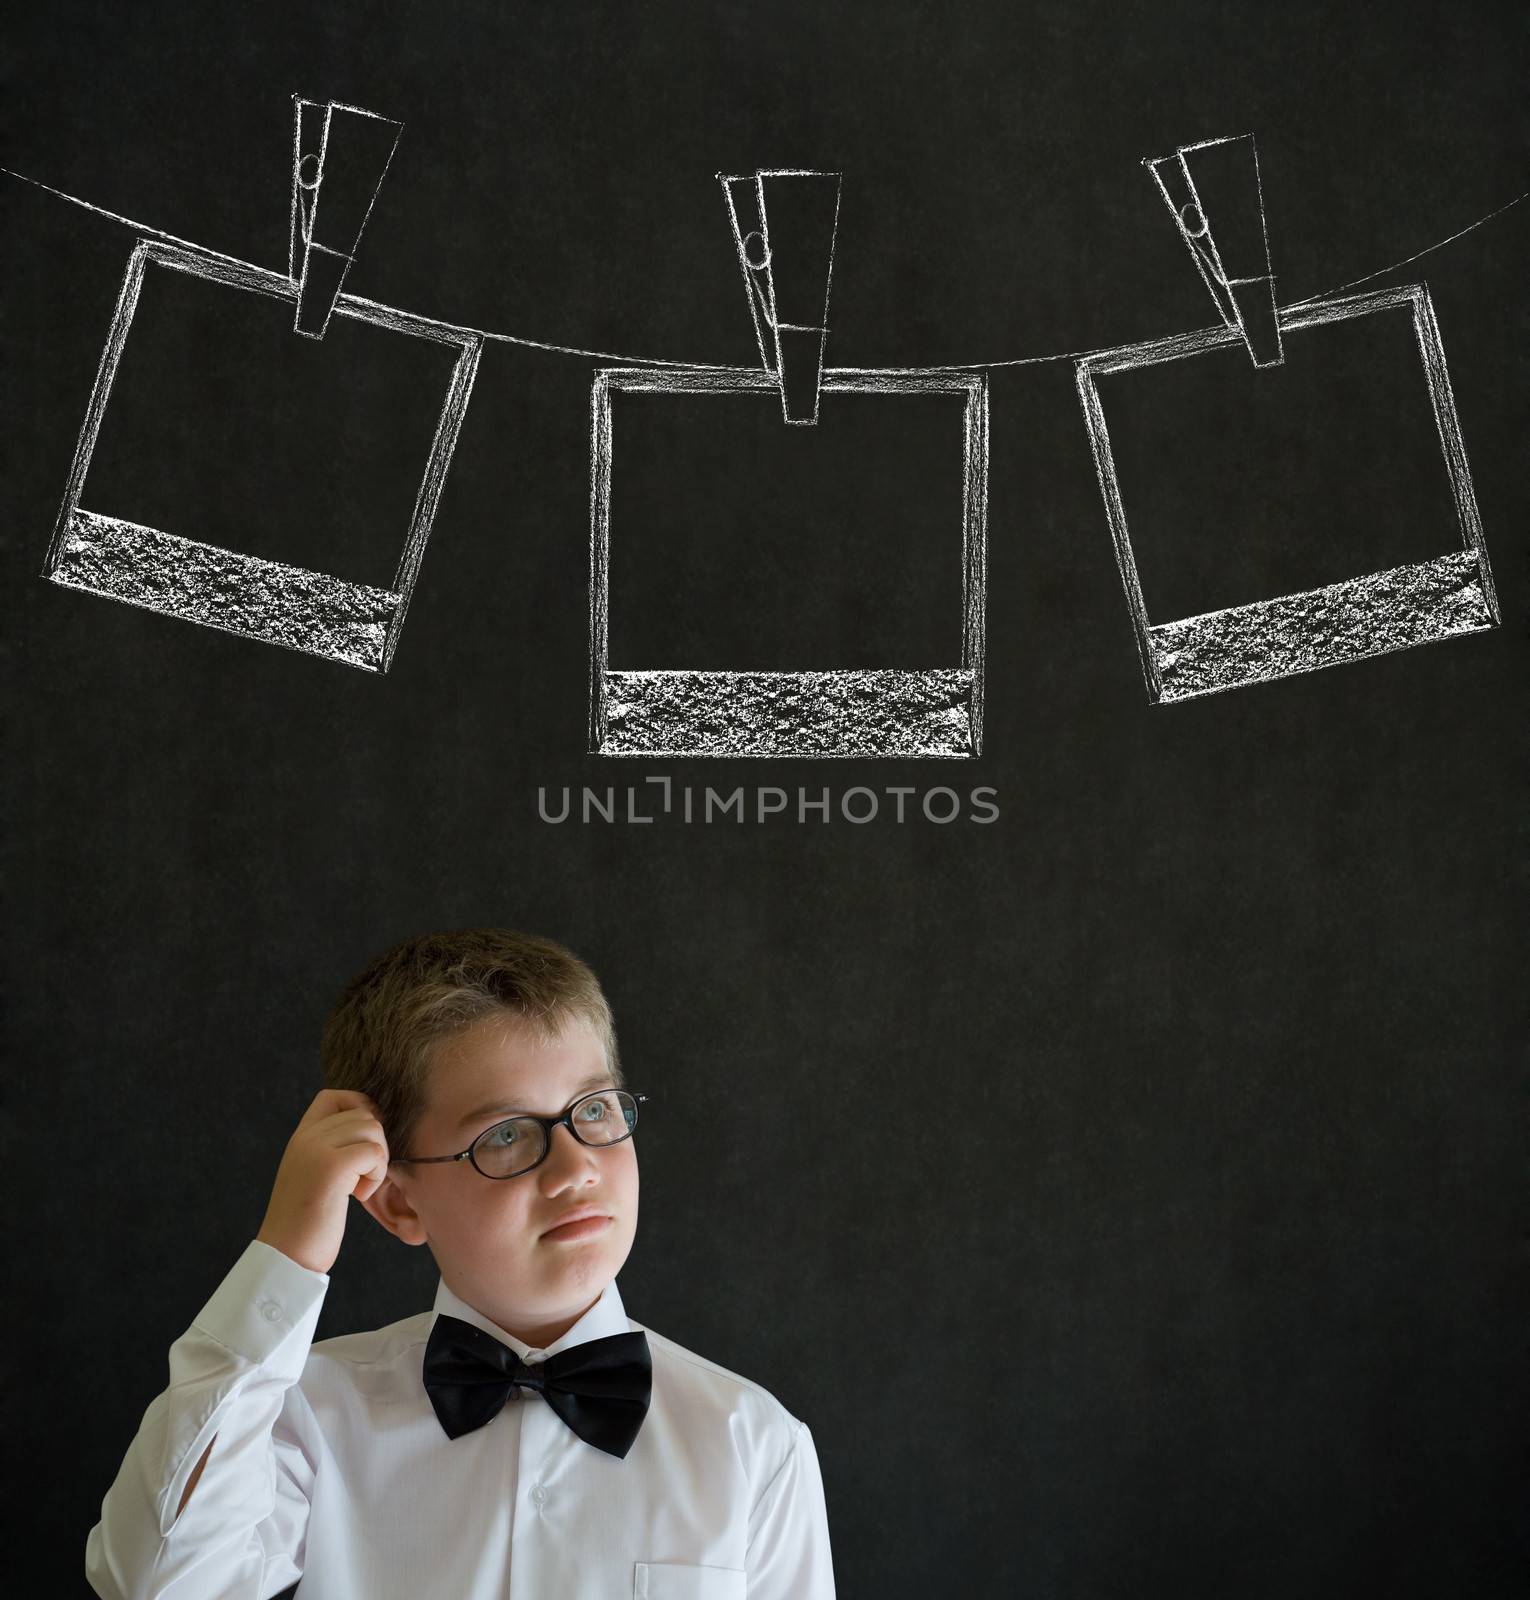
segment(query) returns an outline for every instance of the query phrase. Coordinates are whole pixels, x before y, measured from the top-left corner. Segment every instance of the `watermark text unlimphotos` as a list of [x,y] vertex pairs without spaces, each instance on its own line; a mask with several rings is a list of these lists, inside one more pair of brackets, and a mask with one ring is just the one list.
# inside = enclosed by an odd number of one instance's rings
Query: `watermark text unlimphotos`
[[1001,816],[995,787],[979,786],[964,792],[951,786],[857,785],[835,791],[826,786],[788,788],[766,785],[719,788],[708,785],[674,784],[668,775],[628,785],[537,788],[539,820],[548,824],[583,823],[651,824],[656,822],[760,824],[784,822],[810,824],[891,822],[945,824],[961,821],[990,825]]

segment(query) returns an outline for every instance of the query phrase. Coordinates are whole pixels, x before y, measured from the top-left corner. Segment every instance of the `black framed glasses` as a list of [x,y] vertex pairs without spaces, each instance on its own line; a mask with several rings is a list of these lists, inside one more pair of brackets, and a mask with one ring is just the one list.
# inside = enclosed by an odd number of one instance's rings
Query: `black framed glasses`
[[521,1175],[541,1164],[551,1151],[553,1130],[565,1125],[579,1142],[592,1148],[605,1148],[630,1139],[636,1125],[639,1105],[648,1097],[625,1090],[608,1088],[591,1092],[574,1101],[559,1115],[551,1118],[521,1113],[485,1128],[466,1149],[453,1155],[430,1157],[392,1157],[390,1163],[427,1164],[468,1160],[484,1177],[499,1180]]

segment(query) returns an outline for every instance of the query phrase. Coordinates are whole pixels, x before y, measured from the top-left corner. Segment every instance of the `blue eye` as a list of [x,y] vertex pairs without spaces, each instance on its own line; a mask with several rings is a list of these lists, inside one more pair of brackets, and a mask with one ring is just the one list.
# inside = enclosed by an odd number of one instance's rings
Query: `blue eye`
[[507,1148],[520,1138],[520,1131],[517,1124],[513,1121],[500,1124],[490,1130],[485,1139],[484,1143]]

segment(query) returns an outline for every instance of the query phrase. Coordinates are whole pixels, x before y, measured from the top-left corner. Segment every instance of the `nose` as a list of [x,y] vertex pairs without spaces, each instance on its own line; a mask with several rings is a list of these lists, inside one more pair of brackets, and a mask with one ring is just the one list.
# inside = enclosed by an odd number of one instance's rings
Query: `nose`
[[544,1192],[555,1194],[569,1187],[585,1187],[600,1180],[594,1150],[580,1142],[565,1124],[552,1130],[548,1155],[538,1170]]

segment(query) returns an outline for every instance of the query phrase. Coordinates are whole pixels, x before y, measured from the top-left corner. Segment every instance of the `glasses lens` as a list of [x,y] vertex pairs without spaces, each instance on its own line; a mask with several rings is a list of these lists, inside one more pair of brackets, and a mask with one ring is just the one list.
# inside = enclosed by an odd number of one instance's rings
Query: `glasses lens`
[[628,1137],[634,1129],[637,1117],[637,1102],[634,1096],[623,1090],[607,1090],[587,1097],[574,1108],[572,1122],[580,1139],[590,1145],[614,1144]]
[[530,1119],[516,1118],[500,1123],[486,1130],[473,1144],[473,1161],[487,1175],[495,1179],[513,1176],[534,1166],[542,1157],[544,1146],[544,1133],[540,1125]]

